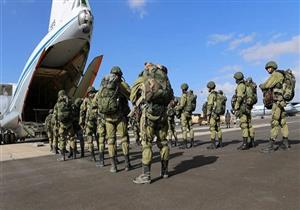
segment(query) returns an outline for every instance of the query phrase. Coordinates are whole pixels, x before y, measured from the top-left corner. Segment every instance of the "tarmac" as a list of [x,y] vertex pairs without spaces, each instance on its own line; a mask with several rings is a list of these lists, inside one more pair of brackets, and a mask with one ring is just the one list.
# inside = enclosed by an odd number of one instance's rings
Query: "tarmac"
[[109,159],[105,159],[105,168],[96,168],[94,163],[85,158],[60,162],[56,161],[57,156],[49,153],[47,145],[39,147],[32,142],[19,144],[0,146],[0,176],[1,180],[0,191],[0,209],[48,209],[52,210],[61,209],[83,210],[98,209],[119,209],[126,210],[141,209],[145,210],[152,209],[175,209],[203,209],[207,210],[212,209],[261,209],[265,210],[272,209],[300,209],[300,116],[288,118],[291,148],[287,151],[278,150],[272,153],[265,154],[260,151],[268,142],[270,130],[269,119],[255,120],[257,147],[246,151],[240,151],[236,149],[241,143],[241,132],[239,128],[223,129],[223,135],[224,147],[216,150],[206,150],[209,143],[208,127],[195,127],[196,135],[195,147],[188,149],[171,148],[171,152],[169,164],[169,179],[163,179],[159,178],[160,166],[159,150],[154,146],[154,158],[152,166],[152,184],[137,185],[132,182],[133,178],[141,173],[141,157],[140,148],[132,142],[131,147],[132,171],[124,172],[124,159],[119,151],[119,158],[121,162],[118,166],[119,172],[115,174],[109,172]]

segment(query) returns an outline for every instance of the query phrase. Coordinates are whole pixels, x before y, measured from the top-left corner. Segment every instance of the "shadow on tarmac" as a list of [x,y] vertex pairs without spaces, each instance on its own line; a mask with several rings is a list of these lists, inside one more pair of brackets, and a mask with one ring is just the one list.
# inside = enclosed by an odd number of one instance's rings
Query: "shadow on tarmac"
[[199,155],[192,158],[193,159],[185,160],[183,161],[176,166],[175,165],[174,170],[169,172],[169,177],[183,173],[191,169],[200,167],[206,165],[211,164],[217,161],[218,157],[216,156],[209,156]]

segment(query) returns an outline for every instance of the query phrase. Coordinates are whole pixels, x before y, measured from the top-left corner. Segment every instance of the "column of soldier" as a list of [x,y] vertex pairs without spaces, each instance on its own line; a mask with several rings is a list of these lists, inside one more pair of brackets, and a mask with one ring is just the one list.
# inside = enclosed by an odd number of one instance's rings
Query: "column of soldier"
[[[81,152],[80,156],[84,157],[85,142],[91,155],[91,160],[95,161],[97,167],[104,167],[104,159],[105,143],[107,147],[111,165],[110,172],[116,173],[118,163],[116,142],[118,134],[125,161],[125,171],[131,170],[129,151],[129,143],[128,124],[130,124],[134,132],[137,144],[141,145],[142,159],[142,174],[135,178],[133,182],[139,184],[151,183],[152,146],[154,139],[160,151],[161,161],[161,178],[168,178],[168,166],[170,149],[168,142],[173,146],[177,146],[177,135],[175,129],[175,115],[181,120],[183,142],[181,148],[194,147],[194,134],[192,126],[192,113],[196,108],[196,96],[186,83],[181,85],[182,95],[179,100],[173,95],[173,90],[167,75],[169,70],[164,66],[145,62],[144,69],[131,87],[125,82],[121,68],[116,66],[111,69],[111,73],[103,78],[98,92],[92,87],[88,87],[86,99],[76,99],[73,104],[66,94],[64,90],[59,90],[57,102],[46,119],[46,123],[51,149],[54,153],[59,154],[62,161],[66,160],[66,144],[69,144],[68,158],[75,159],[77,152],[77,144],[75,139],[79,139]],[[285,110],[286,102],[291,100],[294,94],[295,78],[290,70],[283,71],[277,70],[277,64],[273,61],[269,61],[265,67],[270,76],[260,87],[264,95],[264,103],[267,108],[272,108],[271,134],[269,144],[261,151],[266,152],[274,151],[279,148],[285,150],[290,148],[288,140],[288,129],[285,117]],[[233,75],[237,85],[231,102],[232,108],[231,112],[239,119],[243,140],[242,145],[237,148],[244,151],[255,146],[254,137],[254,130],[251,124],[251,109],[257,101],[256,85],[250,77],[245,81],[243,73],[238,72]],[[209,125],[211,144],[206,149],[222,148],[222,132],[220,126],[220,116],[224,114],[227,100],[222,91],[216,91],[216,84],[211,80],[207,85],[209,94],[203,110]],[[276,149],[274,142],[281,127],[283,139]],[[100,157],[96,160],[94,148],[95,140]],[[133,106],[131,110],[128,104],[129,99]],[[188,132],[191,139],[188,147]],[[226,116],[231,116],[227,110]],[[176,141],[171,141],[173,135]]]

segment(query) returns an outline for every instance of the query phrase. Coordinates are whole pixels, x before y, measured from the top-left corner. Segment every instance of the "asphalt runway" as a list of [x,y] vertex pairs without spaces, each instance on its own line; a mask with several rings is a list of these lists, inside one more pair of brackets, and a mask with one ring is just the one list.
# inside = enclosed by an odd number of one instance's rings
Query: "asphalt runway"
[[[268,142],[270,126],[256,128],[256,140],[259,145],[255,148],[245,151],[240,151],[236,149],[241,143],[241,131],[235,129],[224,132],[223,138],[225,146],[221,149],[210,151],[205,148],[209,145],[209,138],[208,134],[200,135],[202,130],[197,131],[195,148],[188,149],[171,148],[169,167],[170,178],[166,179],[159,179],[160,161],[158,149],[154,145],[154,162],[152,166],[152,184],[144,185],[133,184],[132,179],[141,173],[141,156],[139,146],[131,145],[131,158],[134,169],[128,172],[124,171],[124,161],[119,151],[119,159],[123,162],[118,166],[119,172],[113,175],[109,171],[109,159],[105,160],[106,167],[100,169],[95,167],[95,163],[90,162],[87,158],[57,162],[55,155],[1,162],[0,210],[21,209],[47,209],[51,210],[64,209],[80,210],[101,209],[119,209],[126,210],[141,209],[145,210],[152,209],[193,209],[197,210],[202,209],[228,209],[232,210],[237,209],[284,209],[293,210],[300,209],[300,117],[287,118],[289,123],[291,149],[287,151],[278,151],[268,154],[259,152]],[[204,127],[203,132],[208,131]]]

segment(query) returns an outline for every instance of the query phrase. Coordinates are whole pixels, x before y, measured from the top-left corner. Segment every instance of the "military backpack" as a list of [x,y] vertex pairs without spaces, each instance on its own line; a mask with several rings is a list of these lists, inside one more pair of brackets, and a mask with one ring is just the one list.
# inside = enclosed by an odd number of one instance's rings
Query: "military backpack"
[[293,99],[295,94],[295,90],[296,80],[294,74],[293,75],[292,70],[288,69],[289,70],[276,70],[279,72],[284,76],[284,78],[282,86],[283,92],[283,96],[284,100],[288,102],[292,100]]
[[154,67],[143,72],[143,80],[145,91],[145,100],[150,103],[158,104],[160,105],[167,106],[172,99],[173,97],[173,91],[170,84],[167,74],[157,67]]
[[257,87],[255,83],[251,82],[252,83],[246,83],[246,89],[245,100],[247,105],[252,108],[252,106],[256,104],[257,102]]
[[218,115],[223,115],[225,114],[226,106],[227,97],[219,93],[216,93],[216,100],[214,109],[214,113]]
[[118,94],[119,85],[117,81],[117,77],[113,74],[110,74],[102,79],[99,90],[99,94],[97,94],[97,97],[99,97],[98,104],[98,112],[104,114],[112,114],[118,111],[119,107],[119,92]]
[[186,104],[185,109],[186,112],[191,113],[196,110],[197,95],[193,94],[193,92],[189,91],[187,94],[187,100]]

